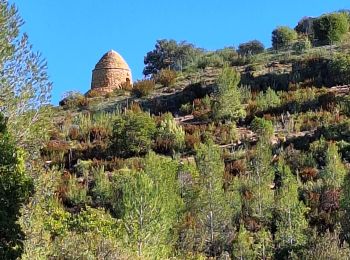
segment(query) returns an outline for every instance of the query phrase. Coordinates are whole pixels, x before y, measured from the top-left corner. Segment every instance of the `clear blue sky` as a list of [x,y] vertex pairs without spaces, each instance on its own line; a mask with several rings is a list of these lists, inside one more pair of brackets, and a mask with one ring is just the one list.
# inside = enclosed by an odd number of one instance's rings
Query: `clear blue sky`
[[232,0],[180,0],[174,1],[156,0],[17,0],[11,0],[16,4],[25,23],[22,30],[29,34],[29,38],[35,49],[41,52],[48,62],[50,79],[54,82],[53,97],[53,103],[57,104],[64,93],[70,90],[76,90],[84,93],[89,89],[92,69],[101,56],[110,49],[116,50],[125,58],[132,70],[134,80],[142,78],[143,58],[148,51],[152,50],[157,39],[165,39],[185,40],[205,49],[212,50],[234,45],[253,39],[261,40],[266,46],[270,46],[271,31],[278,25],[285,25],[294,27],[303,16],[317,16],[323,13],[341,9],[350,8],[349,0],[295,0],[291,1],[267,0],[236,1]]

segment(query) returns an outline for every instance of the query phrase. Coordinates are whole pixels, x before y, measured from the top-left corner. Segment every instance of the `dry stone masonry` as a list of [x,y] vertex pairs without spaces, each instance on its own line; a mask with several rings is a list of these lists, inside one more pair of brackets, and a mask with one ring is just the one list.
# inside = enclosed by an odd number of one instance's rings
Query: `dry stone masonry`
[[121,88],[121,85],[125,83],[132,83],[132,76],[131,71],[128,65],[121,55],[112,50],[103,55],[103,56],[100,60],[96,65],[92,73],[92,77],[91,90],[95,90],[103,92],[112,92],[116,89]]

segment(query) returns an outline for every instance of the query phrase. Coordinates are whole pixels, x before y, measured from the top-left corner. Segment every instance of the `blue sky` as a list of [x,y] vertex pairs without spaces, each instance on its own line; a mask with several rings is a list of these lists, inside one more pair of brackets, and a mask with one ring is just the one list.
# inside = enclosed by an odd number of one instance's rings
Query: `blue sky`
[[197,0],[179,0],[175,1],[157,0],[55,0],[13,0],[19,9],[20,14],[26,23],[23,27],[35,49],[41,52],[48,62],[50,79],[54,82],[53,93],[53,103],[56,105],[66,91],[75,90],[84,93],[90,89],[91,72],[95,64],[104,53],[111,49],[118,51],[128,63],[132,70],[134,80],[142,78],[143,58],[148,51],[152,50],[157,39],[165,39],[185,40],[205,49],[213,50],[233,45],[237,46],[243,42],[254,39],[261,40],[266,46],[270,46],[271,31],[278,25],[285,25],[294,27],[303,16],[317,16],[323,13],[350,8],[349,0],[295,0],[291,1],[265,0],[238,1],[230,0]]

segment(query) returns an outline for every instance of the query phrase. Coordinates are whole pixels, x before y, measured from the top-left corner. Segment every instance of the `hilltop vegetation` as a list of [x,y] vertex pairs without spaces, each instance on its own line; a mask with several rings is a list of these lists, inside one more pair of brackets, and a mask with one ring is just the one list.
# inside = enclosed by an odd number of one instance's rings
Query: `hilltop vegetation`
[[323,15],[316,18],[303,18],[294,29],[278,25],[271,35],[272,48],[268,49],[260,42],[255,40],[214,51],[207,51],[186,42],[158,40],[154,49],[145,55],[145,78],[107,94],[91,91],[84,95],[73,92],[67,94],[58,107],[48,105],[51,84],[47,79],[45,62],[30,49],[26,36],[19,34],[21,20],[15,8],[0,0],[0,42],[1,80],[0,99],[0,259],[7,259],[225,259],[348,259],[350,252],[349,202],[350,118],[350,53],[349,12],[343,11]]

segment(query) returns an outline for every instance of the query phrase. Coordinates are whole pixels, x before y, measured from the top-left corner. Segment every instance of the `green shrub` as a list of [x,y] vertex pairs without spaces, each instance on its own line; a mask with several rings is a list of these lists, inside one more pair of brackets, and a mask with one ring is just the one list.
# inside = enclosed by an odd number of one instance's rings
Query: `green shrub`
[[146,79],[144,80],[140,80],[134,83],[132,90],[132,94],[136,96],[137,97],[144,97],[149,95],[154,91],[155,87],[155,81],[150,79]]
[[252,122],[251,125],[252,130],[258,134],[259,135],[270,137],[271,137],[274,131],[274,128],[272,122],[263,118],[261,118],[255,117]]
[[222,68],[224,66],[224,62],[223,58],[219,55],[215,53],[209,53],[207,54],[202,56],[198,59],[197,63],[197,67],[201,69],[204,69],[208,67]]
[[156,74],[154,78],[155,78],[155,82],[160,84],[164,87],[170,87],[175,83],[177,75],[176,71],[169,69],[162,69]]
[[125,114],[120,116],[115,120],[113,128],[113,132],[111,140],[111,151],[121,156],[126,156],[139,155],[147,153],[150,149],[152,144],[152,139],[156,131],[156,125],[152,117],[148,113],[142,112],[137,112],[127,111]]
[[253,40],[245,43],[240,44],[238,47],[238,51],[237,51],[239,54],[244,56],[249,55],[253,55],[258,54],[264,52],[265,49],[264,44],[257,40]]
[[161,151],[167,153],[174,151],[176,151],[174,152],[180,151],[184,148],[185,142],[185,132],[181,126],[174,120],[173,116],[169,113],[167,113],[157,129],[156,137],[155,140],[156,148]]
[[281,103],[280,97],[278,95],[275,91],[270,88],[268,88],[266,92],[260,92],[258,96],[256,98],[256,103],[257,109],[263,111],[268,109],[271,108],[279,106]]
[[[68,182],[67,193],[68,200],[73,204],[76,205],[82,204],[88,201],[86,185],[85,187],[84,183],[79,183],[77,178],[73,175],[72,175],[69,180]],[[85,182],[88,180],[84,180]]]
[[189,103],[185,103],[187,104],[182,104],[180,108],[180,112],[185,115],[191,114],[193,111],[193,105]]
[[347,15],[344,13],[333,13],[324,15],[316,19],[313,23],[313,27],[315,35],[315,39],[316,39],[322,44],[330,44],[341,41],[349,30],[349,23]]
[[350,82],[350,55],[342,54],[340,54],[333,58],[329,64],[329,71],[332,78],[335,84],[349,84]]
[[293,49],[296,53],[301,54],[308,50],[312,47],[310,40],[307,38],[304,37],[300,39],[293,44]]
[[59,105],[63,107],[68,109],[75,108],[87,108],[89,104],[89,100],[85,96],[78,92],[70,91],[64,95],[64,97],[59,103]]
[[297,32],[290,28],[286,26],[280,26],[282,27],[277,27],[272,33],[272,45],[275,50],[277,50],[289,47],[297,38],[298,37]]

